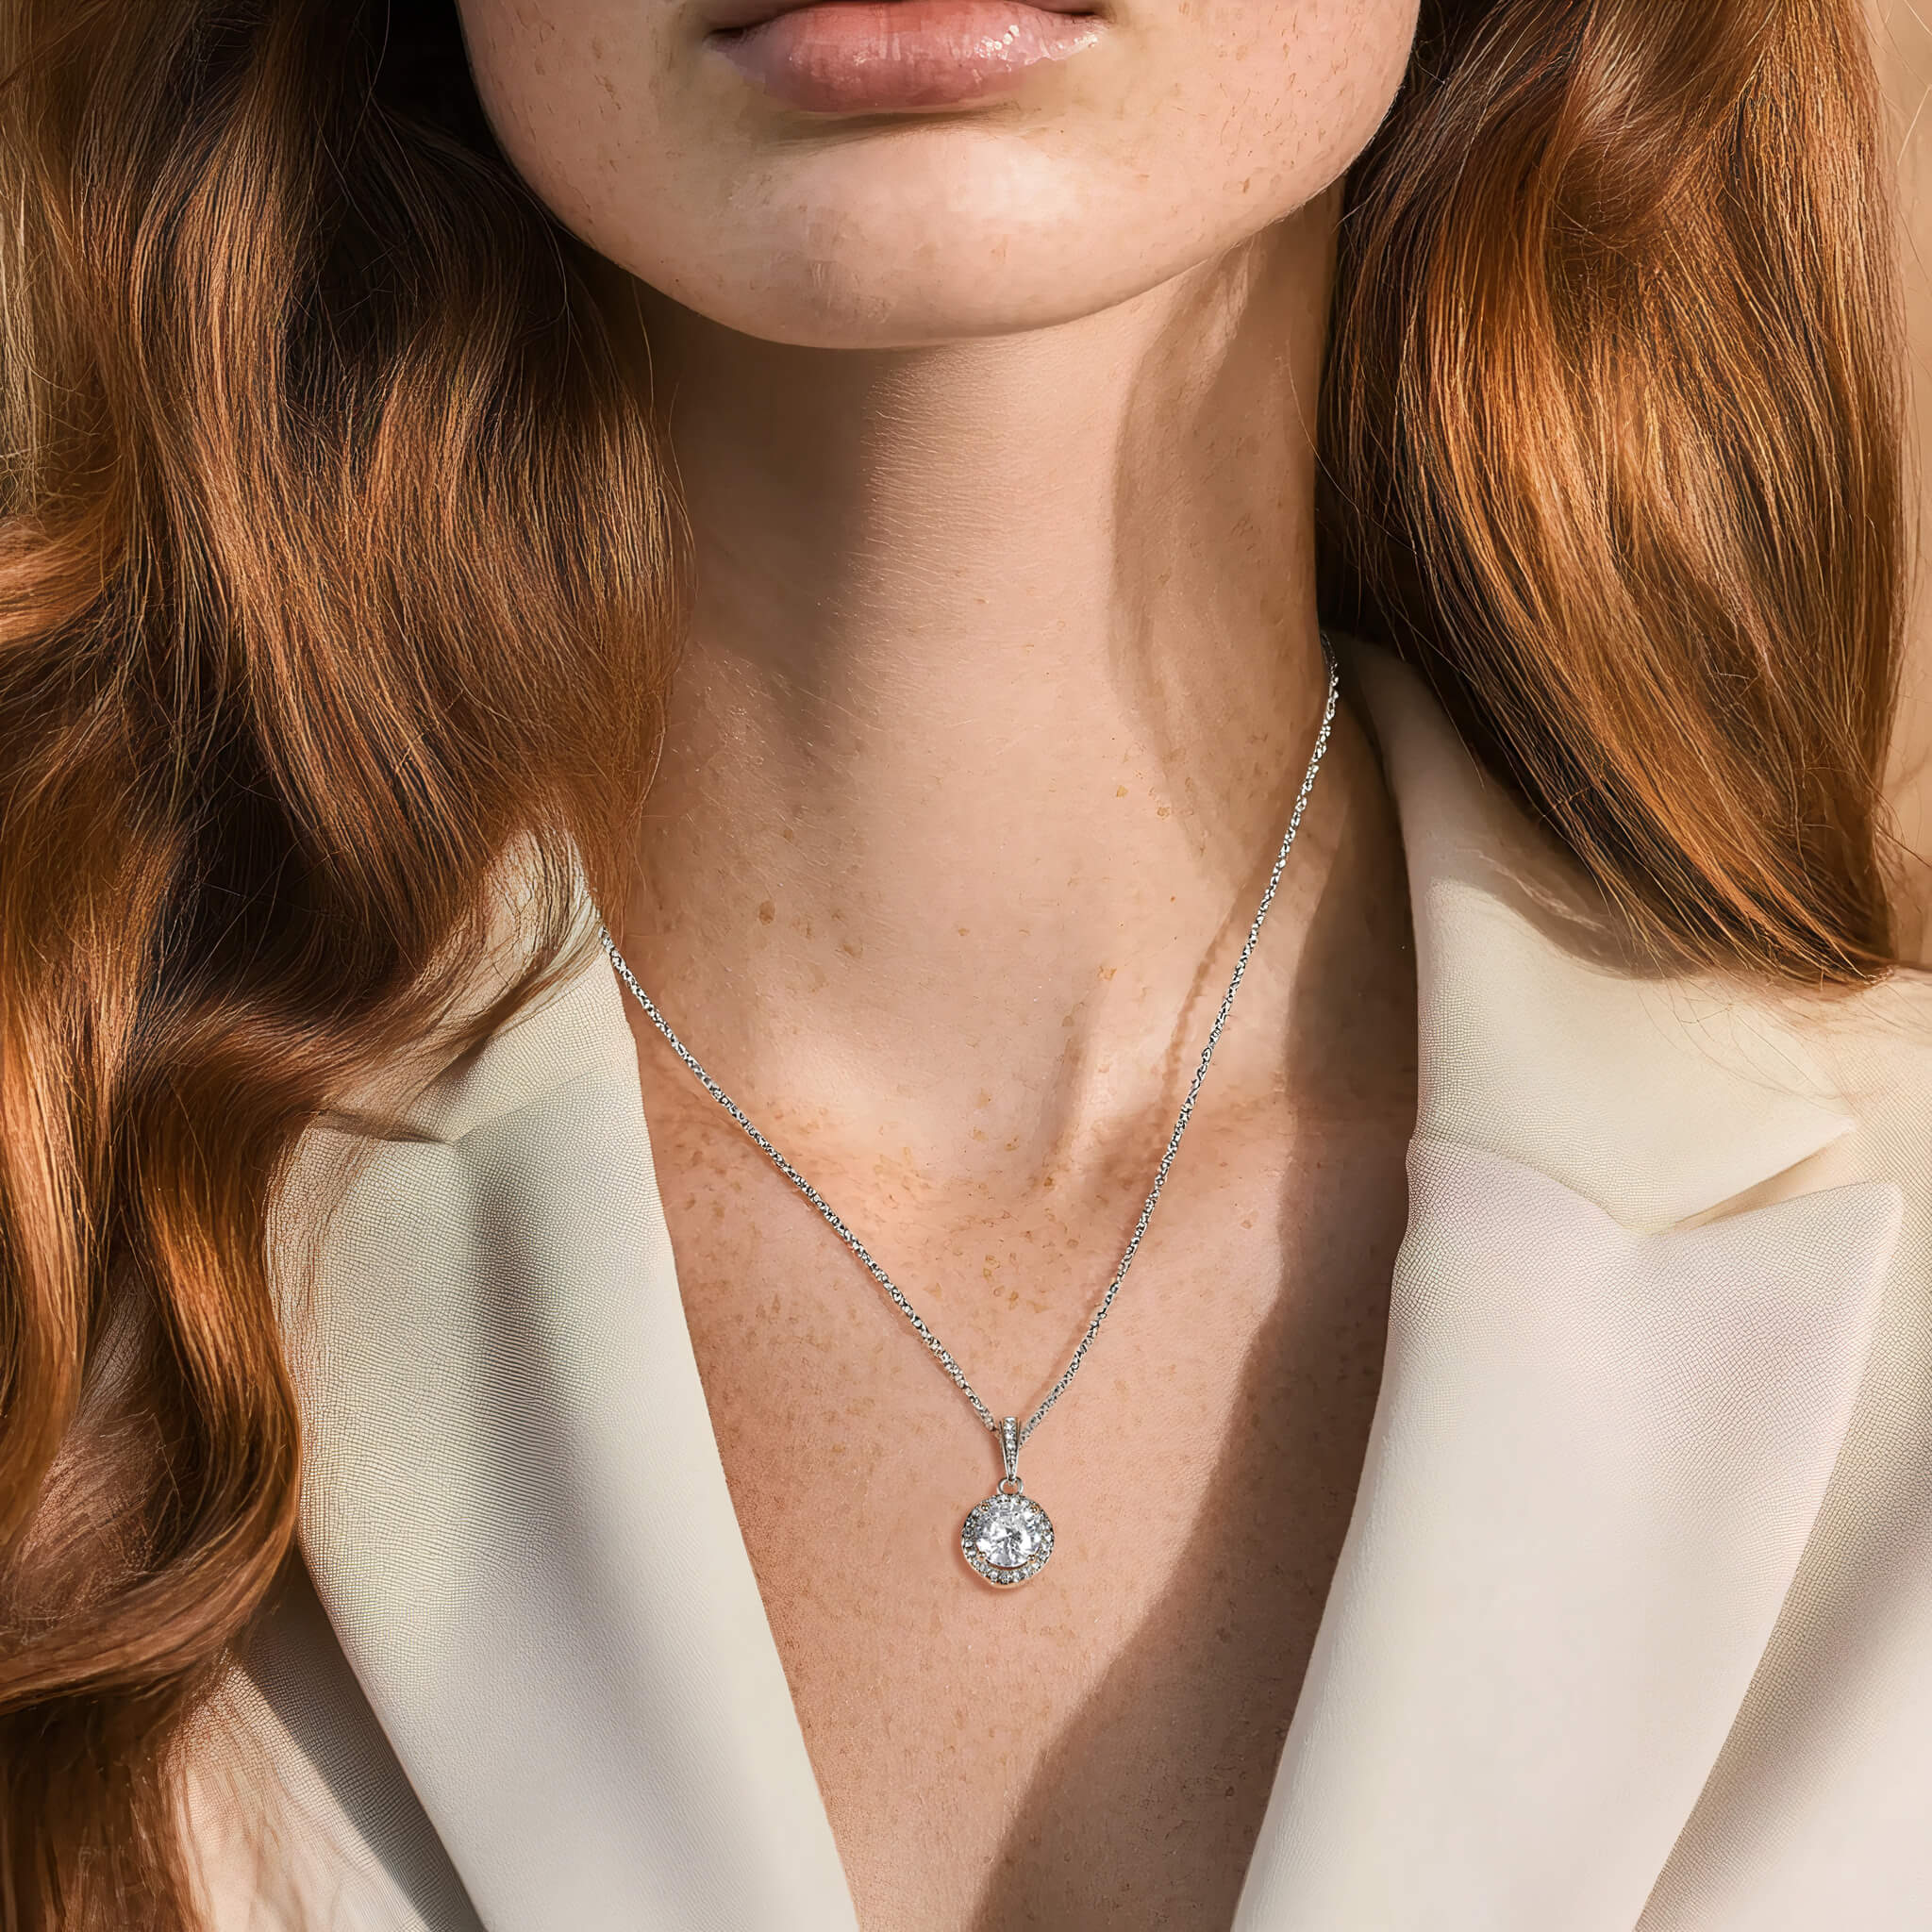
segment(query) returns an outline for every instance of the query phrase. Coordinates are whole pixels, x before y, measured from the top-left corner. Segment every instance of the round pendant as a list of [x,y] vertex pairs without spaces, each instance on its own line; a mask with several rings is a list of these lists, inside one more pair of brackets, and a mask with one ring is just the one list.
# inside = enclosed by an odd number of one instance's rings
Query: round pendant
[[1008,1586],[1024,1582],[1039,1572],[1051,1556],[1054,1543],[1054,1527],[1044,1509],[1023,1492],[1009,1493],[1000,1489],[974,1507],[967,1515],[961,1532],[961,1548],[967,1561],[981,1576],[997,1585]]
[[1051,1556],[1054,1544],[1054,1527],[1045,1511],[1024,1492],[1017,1472],[1018,1424],[1009,1416],[1003,1421],[1000,1433],[1005,1474],[993,1492],[969,1511],[961,1530],[961,1549],[970,1567],[995,1585],[1009,1586],[1024,1582],[1039,1572]]

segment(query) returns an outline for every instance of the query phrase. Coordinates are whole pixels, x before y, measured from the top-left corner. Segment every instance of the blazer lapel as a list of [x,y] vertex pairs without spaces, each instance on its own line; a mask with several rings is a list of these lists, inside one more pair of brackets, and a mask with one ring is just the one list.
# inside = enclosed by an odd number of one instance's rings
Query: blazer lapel
[[1449,1142],[1419,1140],[1411,1156],[1412,1218],[1398,1267],[1384,1386],[1357,1501],[1237,1922],[1240,1932],[1317,1925],[1390,1932],[1630,1932],[1716,1758],[1789,1588],[1851,1411],[1899,1207],[1895,1190],[1876,1183],[1829,1190],[1679,1232],[1635,1234],[1559,1181],[1502,1157]]
[[1647,980],[1602,956],[1574,880],[1494,786],[1486,783],[1409,672],[1365,651],[1359,672],[1400,807],[1410,865],[1422,995],[1422,1089],[1408,1229],[1396,1268],[1384,1383],[1359,1494],[1241,1907],[1237,1932],[1317,1925],[1390,1932],[1631,1932],[1735,1718],[1796,1568],[1852,1411],[1903,1202],[1890,1183],[1812,1186],[1855,1119],[1829,1078],[1829,1042],[1759,1001],[1709,985]]
[[353,1158],[357,1170],[302,1280],[290,1269],[284,1307],[308,1433],[302,1547],[343,1653],[485,1924],[494,1932],[738,1932],[756,1926],[853,1932],[853,1907],[713,1442],[652,1173],[633,1050],[608,965],[594,944],[587,967],[417,1101],[397,1140],[313,1131],[287,1200],[311,1232]]

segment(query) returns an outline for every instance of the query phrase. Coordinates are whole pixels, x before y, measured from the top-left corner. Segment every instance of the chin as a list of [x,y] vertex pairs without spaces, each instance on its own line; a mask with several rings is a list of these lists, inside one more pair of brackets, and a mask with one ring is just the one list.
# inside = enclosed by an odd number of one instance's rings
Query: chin
[[579,225],[581,238],[640,280],[717,325],[768,341],[815,348],[880,349],[924,346],[1043,328],[1109,309],[1223,253],[1266,224],[1253,207],[1224,210],[1206,198],[1198,210],[1160,224],[1145,219],[1145,185],[983,138],[983,130],[925,128],[821,154],[745,179],[714,206],[668,223]]
[[1051,248],[1022,250],[991,269],[970,250],[948,251],[941,260],[916,242],[895,247],[891,237],[858,237],[830,249],[799,236],[783,236],[749,244],[741,262],[710,260],[683,269],[657,263],[638,278],[714,325],[779,344],[856,351],[915,348],[1023,333],[1094,315],[1131,298],[1192,265],[1186,261],[1073,287],[1053,275]]

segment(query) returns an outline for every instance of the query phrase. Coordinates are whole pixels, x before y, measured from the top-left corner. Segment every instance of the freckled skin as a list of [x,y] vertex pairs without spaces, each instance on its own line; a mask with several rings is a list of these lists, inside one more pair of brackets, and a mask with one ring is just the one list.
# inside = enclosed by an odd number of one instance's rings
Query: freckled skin
[[[1074,1387],[1021,1457],[1021,1471],[1058,1532],[1053,1561],[1015,1592],[966,1582],[956,1544],[960,1520],[998,1474],[997,1448],[962,1423],[958,1397],[827,1230],[697,1087],[640,1037],[645,1101],[692,1339],[734,1499],[841,1857],[866,1932],[1092,1932],[1229,1925],[1339,1552],[1379,1382],[1390,1271],[1401,1224],[1413,1067],[1376,1068],[1387,1088],[1345,1094],[1347,1076],[1303,1067],[1296,1087],[1331,1095],[1335,1113],[1283,1112],[1281,1093],[1217,1093],[1202,1109],[1118,1307]],[[848,1216],[987,1392],[1044,1392],[1112,1266],[1172,1118],[1147,1111],[1085,1171],[944,1183],[902,1157],[852,1158],[836,1125],[769,1104],[758,1121]],[[1365,1025],[1399,1037],[1404,1014],[1382,1008]],[[826,1529],[848,1576],[824,1574]]]
[[[701,596],[619,943],[675,1025],[891,1271],[995,1407],[1027,1411],[1057,1375],[1120,1257],[1273,854],[1319,708],[1307,409],[1319,369],[1336,181],[1388,108],[1414,31],[1414,0],[1120,0],[1100,47],[973,108],[841,125],[778,108],[708,49],[694,0],[459,0],[486,108],[512,161],[567,225],[635,278],[695,532]],[[1021,1456],[1021,1474],[1057,1524],[1054,1559],[1023,1589],[995,1592],[960,1560],[959,1523],[998,1475],[998,1451],[882,1291],[626,1005],[684,1303],[731,1493],[864,1932],[1131,1932],[1229,1925],[1346,1525],[1375,1398],[1415,1100],[1414,989],[1400,836],[1372,748],[1344,712],[1310,818],[1136,1270],[1077,1381]]]

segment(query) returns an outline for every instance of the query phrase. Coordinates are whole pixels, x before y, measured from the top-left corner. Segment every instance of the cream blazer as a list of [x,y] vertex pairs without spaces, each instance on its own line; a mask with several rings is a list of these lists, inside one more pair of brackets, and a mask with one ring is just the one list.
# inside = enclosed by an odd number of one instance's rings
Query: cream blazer
[[[1472,760],[1413,675],[1365,649],[1357,669],[1399,808],[1411,883],[1420,987],[1421,1097],[1382,1387],[1357,1505],[1234,1923],[1245,1932],[1911,1932],[1932,1921],[1932,982],[1905,976],[1821,1016],[1698,980],[1647,981],[1591,955],[1569,867]],[[308,1435],[300,1542],[313,1584],[289,1592],[194,1738],[190,1824],[219,1932],[295,1924],[384,1932],[852,1932],[856,1915],[724,1480],[682,1310],[619,984],[594,945],[587,966],[420,1094],[398,1139],[318,1122],[303,1141],[297,1183],[355,1154],[360,1170],[325,1222],[291,1187],[273,1241]]]

